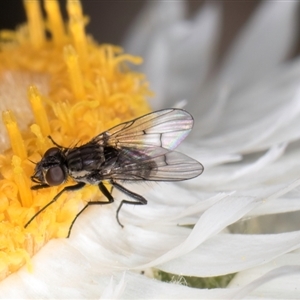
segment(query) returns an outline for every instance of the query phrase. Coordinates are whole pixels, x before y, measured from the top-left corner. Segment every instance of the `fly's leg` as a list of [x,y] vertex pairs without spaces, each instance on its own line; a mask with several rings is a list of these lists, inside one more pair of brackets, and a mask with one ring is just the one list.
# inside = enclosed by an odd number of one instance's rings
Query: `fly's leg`
[[116,212],[116,218],[118,223],[122,228],[124,227],[121,223],[119,219],[119,213],[123,204],[138,205],[145,205],[147,204],[147,200],[143,197],[142,196],[131,191],[127,189],[121,185],[113,181],[111,181],[111,183],[114,187],[122,192],[127,195],[136,200],[137,201],[122,200]]
[[58,147],[60,149],[66,149],[62,146],[57,144],[50,135],[48,137],[54,145]]
[[115,186],[111,185],[110,192],[111,195],[113,192],[114,187]]
[[98,185],[99,188],[102,193],[107,199],[109,201],[91,201],[86,204],[81,211],[78,212],[78,213],[73,220],[70,226],[68,233],[67,238],[69,238],[73,226],[75,222],[79,216],[88,206],[93,205],[102,205],[109,204],[114,202],[114,199],[110,193],[102,182],[101,181]]
[[32,185],[31,190],[36,190],[45,188],[49,188],[50,186],[47,184],[40,184],[38,185],[33,186]]
[[106,202],[102,201],[98,201],[90,202],[88,203],[92,203],[96,204],[97,203],[104,204],[108,203],[106,204],[113,203],[114,201],[114,199],[110,192],[109,192],[105,186],[101,181],[98,185],[100,190],[107,199],[108,201],[109,202],[105,201]]
[[[64,187],[50,202],[41,209],[26,223],[24,227],[26,228],[31,222],[47,208],[57,200],[64,192],[71,191],[75,191],[80,189],[84,187],[85,185],[85,183],[81,182],[77,184],[76,185]],[[44,188],[44,186],[40,186],[40,188]],[[36,187],[35,189],[37,189]]]
[[83,213],[83,212],[89,205],[89,203],[87,203],[83,208],[83,209],[79,211],[73,220],[69,228],[69,229],[68,233],[67,238],[69,238],[71,233],[72,228],[75,222],[81,213]]

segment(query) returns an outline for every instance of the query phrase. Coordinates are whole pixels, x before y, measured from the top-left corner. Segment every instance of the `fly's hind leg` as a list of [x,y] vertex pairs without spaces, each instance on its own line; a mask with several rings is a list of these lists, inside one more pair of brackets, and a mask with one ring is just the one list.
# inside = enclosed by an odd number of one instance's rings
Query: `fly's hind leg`
[[119,219],[119,213],[123,204],[138,205],[145,205],[147,204],[147,200],[143,197],[142,196],[131,191],[127,189],[121,185],[113,181],[111,181],[111,183],[113,186],[114,187],[120,191],[134,199],[136,201],[122,200],[116,212],[116,218],[118,223],[122,228],[124,227],[121,223]]
[[98,185],[99,188],[102,193],[107,199],[109,201],[91,201],[86,204],[79,212],[75,217],[72,222],[69,229],[68,233],[67,238],[70,236],[72,228],[74,224],[77,219],[86,208],[91,205],[102,205],[109,204],[114,202],[114,199],[110,193],[102,182],[101,181]]

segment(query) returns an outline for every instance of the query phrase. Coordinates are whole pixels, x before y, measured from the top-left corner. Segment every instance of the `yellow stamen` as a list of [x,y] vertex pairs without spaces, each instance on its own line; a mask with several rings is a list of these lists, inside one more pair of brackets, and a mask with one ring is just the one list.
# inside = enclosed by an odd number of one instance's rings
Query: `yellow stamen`
[[96,97],[99,102],[100,105],[102,100],[103,103],[105,101],[109,95],[108,87],[105,78],[101,77],[99,79],[99,76],[96,80],[96,91],[97,89]]
[[16,184],[17,184],[19,192],[19,196],[21,201],[22,206],[26,207],[30,207],[32,203],[32,194],[30,188],[30,183],[28,177],[28,175],[24,173],[24,171],[21,165],[21,160],[18,156],[14,155],[12,159],[12,163],[14,174],[14,179]]
[[[14,271],[11,267],[11,272],[15,272],[16,271],[24,264],[24,259],[27,266],[28,271],[31,272],[33,271],[33,267],[31,262],[30,257],[28,254],[28,252],[22,249],[17,249],[14,254],[14,255],[11,256],[11,265],[16,267],[14,269]],[[22,257],[22,261],[21,259]]]
[[42,133],[44,136],[48,136],[50,133],[50,127],[48,119],[47,114],[44,107],[42,102],[42,98],[37,89],[35,86],[30,86],[28,90],[28,95],[31,105],[35,118],[37,124],[40,128]]
[[33,124],[30,128],[33,134],[37,137],[37,141],[36,144],[38,149],[40,153],[44,154],[49,147],[49,145],[48,138],[45,138],[42,133],[40,128],[37,124]]
[[[68,0],[68,12],[70,16],[69,30],[65,31],[58,9],[58,0],[44,0],[48,17],[48,27],[52,34],[50,38],[46,40],[45,30],[38,0],[25,0],[29,24],[14,32],[0,31],[0,37],[7,37],[13,43],[7,43],[0,39],[0,81],[2,74],[8,74],[12,77],[16,74],[21,74],[32,82],[28,90],[28,95],[35,118],[34,122],[27,114],[17,122],[23,122],[23,130],[21,134],[13,114],[9,111],[3,112],[3,120],[8,132],[12,149],[2,152],[0,156],[0,234],[0,280],[25,264],[29,263],[29,257],[33,256],[49,239],[60,237],[65,237],[72,221],[80,208],[88,201],[100,199],[101,194],[97,186],[86,186],[83,190],[64,194],[44,211],[25,229],[24,226],[36,212],[50,202],[64,186],[73,184],[71,178],[63,185],[35,191],[30,190],[33,184],[30,179],[34,173],[35,164],[41,160],[41,156],[54,144],[46,137],[50,135],[57,144],[67,147],[74,147],[90,140],[100,133],[119,123],[147,113],[150,109],[145,99],[150,93],[143,74],[131,71],[126,62],[140,63],[142,59],[124,53],[121,47],[110,45],[99,45],[92,40],[87,38],[84,29],[87,20],[82,12],[80,2],[76,0]],[[15,88],[7,94],[18,99],[28,87],[27,83],[21,86],[23,82],[16,81]],[[35,87],[33,81],[39,86],[39,90]],[[39,91],[43,89],[43,97]]]
[[30,41],[34,48],[39,48],[45,43],[45,39],[44,24],[40,7],[40,4],[38,0],[26,0],[24,1],[28,22]]
[[82,65],[86,65],[87,61],[87,44],[85,31],[84,29],[85,25],[85,21],[82,14],[82,8],[79,0],[68,0],[67,5],[67,9],[69,17],[69,29],[72,35],[73,41],[78,54],[80,59],[80,64]]
[[144,61],[143,60],[141,57],[135,57],[131,55],[125,54],[121,55],[120,55],[114,59],[114,64],[117,65],[123,61],[128,61],[134,64],[140,64]]
[[61,133],[63,134],[67,132],[71,133],[71,135],[76,135],[76,131],[77,131],[74,121],[74,120],[70,114],[70,112],[71,108],[69,103],[65,102],[60,102],[62,103],[53,104],[52,107],[57,117],[61,122]]
[[80,67],[78,63],[78,56],[75,50],[72,46],[68,46],[64,48],[64,55],[65,61],[67,65],[70,83],[71,85],[72,91],[74,95],[76,100],[83,100],[84,98],[85,93],[83,83],[82,75]]
[[47,16],[49,20],[49,24],[48,25],[51,32],[53,36],[54,43],[57,45],[62,45],[66,38],[63,21],[60,13],[59,4],[57,0],[44,0],[45,9],[47,13]]
[[18,127],[14,116],[12,112],[10,111],[4,111],[2,115],[3,121],[6,127],[11,143],[12,149],[15,155],[19,156],[22,160],[26,158],[27,158],[27,154],[22,136]]

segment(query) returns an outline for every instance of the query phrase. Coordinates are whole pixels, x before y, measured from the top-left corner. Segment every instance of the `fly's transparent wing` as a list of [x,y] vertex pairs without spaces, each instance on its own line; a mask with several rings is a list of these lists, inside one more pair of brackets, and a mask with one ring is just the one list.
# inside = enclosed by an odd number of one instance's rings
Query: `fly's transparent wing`
[[94,138],[92,141],[102,145],[106,149],[114,149],[114,153],[110,157],[106,154],[106,158],[99,171],[100,178],[116,180],[136,180],[159,181],[178,181],[190,179],[199,176],[203,171],[203,166],[195,160],[181,153],[172,151],[178,146],[189,133],[193,126],[193,117],[186,111],[179,109],[164,109],[143,116],[116,126]]
[[190,179],[199,176],[204,170],[203,166],[197,161],[179,152],[171,151],[157,147],[149,148],[149,152],[140,152],[136,149],[122,149],[116,158],[110,161],[107,161],[102,167],[101,171],[103,179],[124,180],[164,181],[180,181]]
[[138,118],[121,124],[116,126],[94,138],[95,142],[118,148],[138,148],[138,149],[150,147],[161,147],[170,150],[174,149],[184,140],[191,130],[193,126],[193,117],[186,111],[179,109],[164,109],[150,113]]

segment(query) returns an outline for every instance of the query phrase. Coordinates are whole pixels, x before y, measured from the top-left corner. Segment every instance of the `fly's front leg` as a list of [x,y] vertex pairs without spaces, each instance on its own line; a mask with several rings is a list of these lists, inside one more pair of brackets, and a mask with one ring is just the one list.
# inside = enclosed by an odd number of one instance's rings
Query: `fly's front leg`
[[50,135],[48,137],[54,145],[58,147],[60,149],[64,149],[66,148],[56,143]]
[[35,185],[31,187],[31,190],[35,190],[47,188],[51,187],[47,184],[38,184],[40,185]]
[[[57,200],[61,195],[62,194],[67,191],[73,191],[78,190],[84,187],[85,185],[85,183],[81,182],[77,184],[76,185],[64,187],[50,202],[41,209],[26,223],[24,227],[26,228],[33,220],[47,208]],[[31,188],[35,190],[41,188],[46,188],[46,186],[42,185],[38,186],[33,186],[35,187]]]
[[137,201],[122,200],[116,212],[116,218],[118,223],[122,228],[124,227],[121,223],[119,219],[119,213],[123,204],[138,205],[145,205],[147,204],[147,200],[143,197],[142,196],[131,191],[127,189],[121,185],[113,181],[111,181],[111,183],[114,187],[122,192],[127,195],[136,200]]

